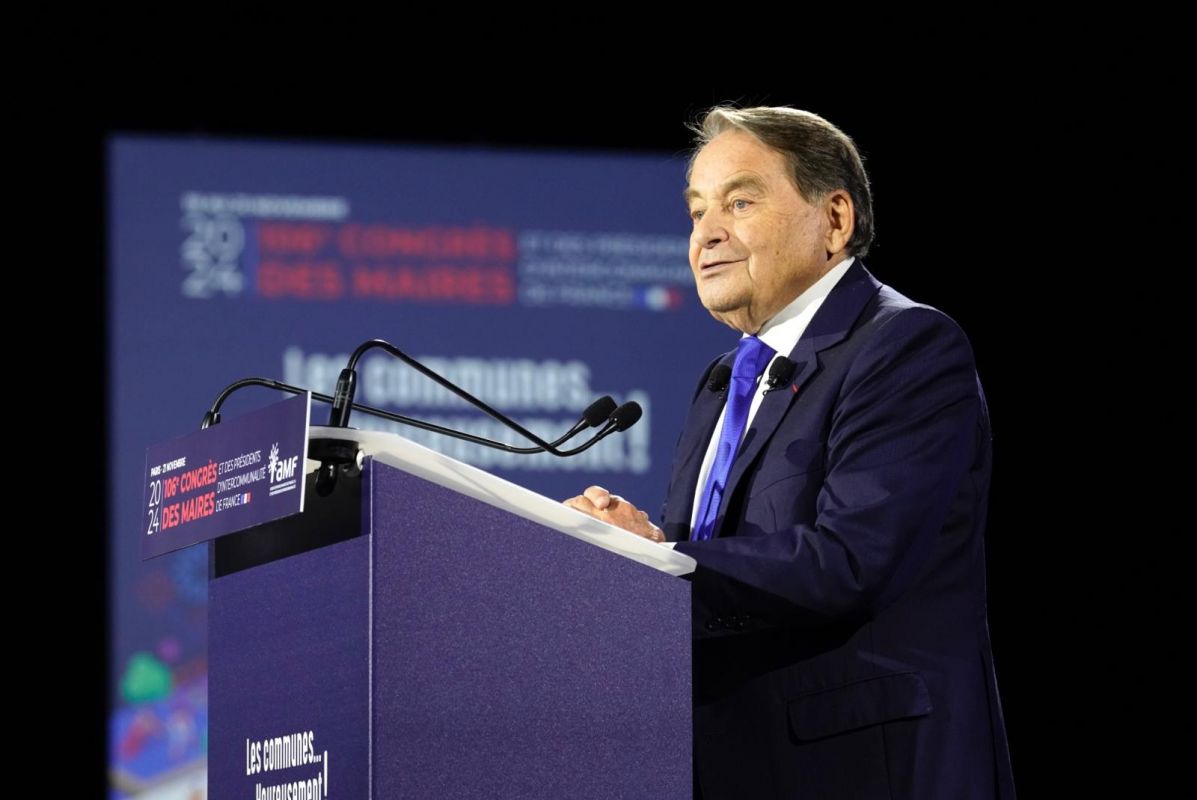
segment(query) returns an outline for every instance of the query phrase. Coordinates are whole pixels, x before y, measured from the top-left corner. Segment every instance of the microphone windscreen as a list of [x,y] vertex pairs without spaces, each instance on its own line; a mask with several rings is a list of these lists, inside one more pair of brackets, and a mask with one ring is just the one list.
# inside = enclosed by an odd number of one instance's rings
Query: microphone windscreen
[[615,431],[623,431],[629,428],[637,422],[641,417],[643,412],[641,406],[633,400],[620,406],[611,414],[610,418],[615,424]]
[[725,364],[718,364],[711,371],[707,385],[708,390],[714,392],[719,392],[726,388],[730,382],[732,371],[731,367]]
[[769,375],[768,386],[775,387],[787,383],[793,375],[796,367],[795,362],[785,357],[777,357],[773,362],[769,371]]
[[589,427],[594,427],[600,425],[608,419],[616,409],[616,402],[609,396],[603,396],[592,403],[583,413],[583,418]]

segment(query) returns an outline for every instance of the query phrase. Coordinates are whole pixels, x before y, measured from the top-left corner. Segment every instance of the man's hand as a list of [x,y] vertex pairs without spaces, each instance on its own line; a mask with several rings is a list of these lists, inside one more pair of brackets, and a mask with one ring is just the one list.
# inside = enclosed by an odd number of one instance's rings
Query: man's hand
[[565,500],[564,504],[596,518],[627,530],[637,535],[655,542],[664,542],[664,535],[662,530],[651,522],[646,512],[639,510],[631,503],[599,486],[591,486],[581,495]]

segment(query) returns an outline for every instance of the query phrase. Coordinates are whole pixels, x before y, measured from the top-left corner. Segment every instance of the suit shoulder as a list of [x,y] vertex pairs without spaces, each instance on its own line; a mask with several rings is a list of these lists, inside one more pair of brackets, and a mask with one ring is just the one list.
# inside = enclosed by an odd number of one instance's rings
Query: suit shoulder
[[972,346],[961,325],[953,318],[941,310],[927,304],[917,302],[886,285],[882,285],[878,293],[876,307],[868,323],[869,330],[867,347],[893,348],[905,345],[936,344],[938,349],[945,347],[959,349],[971,363],[974,359]]

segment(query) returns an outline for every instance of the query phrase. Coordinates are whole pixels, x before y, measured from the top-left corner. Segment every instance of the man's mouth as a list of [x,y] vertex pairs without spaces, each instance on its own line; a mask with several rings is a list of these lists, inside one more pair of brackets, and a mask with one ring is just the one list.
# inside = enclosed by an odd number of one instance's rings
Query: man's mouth
[[738,263],[738,260],[723,260],[719,261],[715,261],[705,264],[700,265],[700,272],[704,274],[714,271],[732,264]]

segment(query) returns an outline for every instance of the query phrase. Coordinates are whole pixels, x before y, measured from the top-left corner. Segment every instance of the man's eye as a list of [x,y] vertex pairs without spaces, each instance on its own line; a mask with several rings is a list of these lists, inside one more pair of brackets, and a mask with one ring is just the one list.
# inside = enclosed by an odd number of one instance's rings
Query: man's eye
[[737,210],[746,210],[752,202],[741,198],[741,199],[737,199],[732,202],[733,207]]
[[690,215],[693,221],[697,221],[701,219],[704,212],[701,210],[693,210]]

